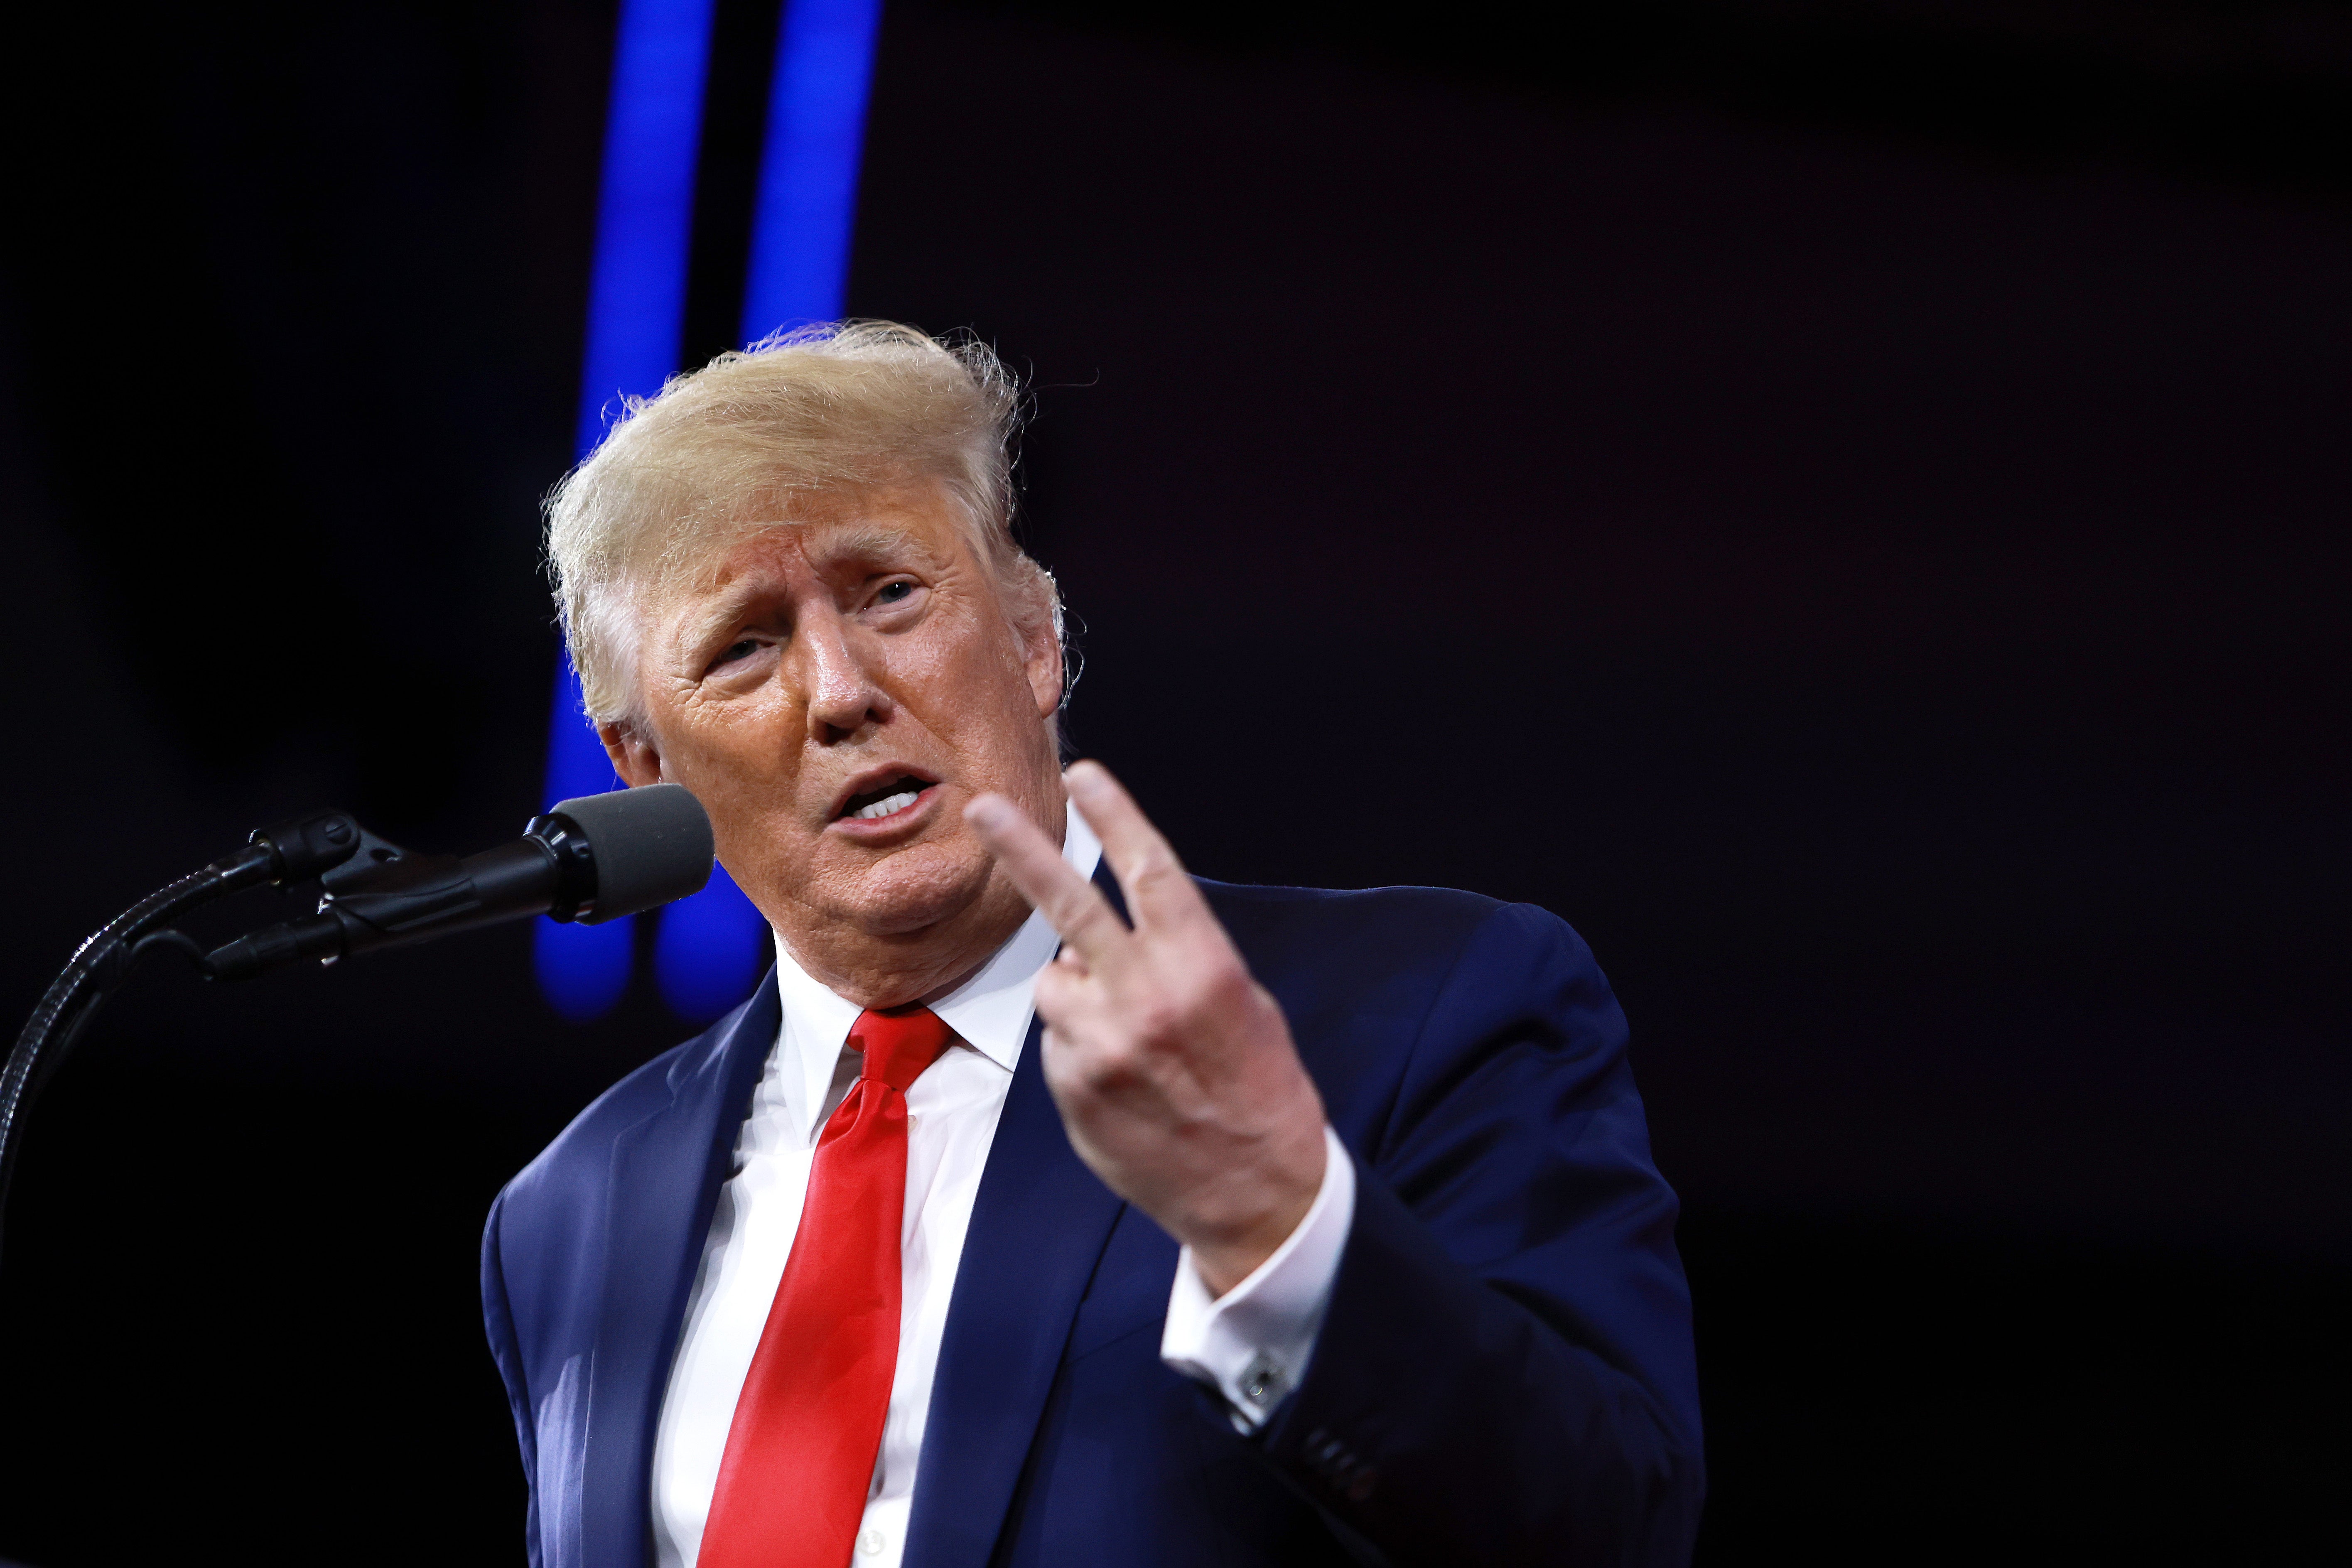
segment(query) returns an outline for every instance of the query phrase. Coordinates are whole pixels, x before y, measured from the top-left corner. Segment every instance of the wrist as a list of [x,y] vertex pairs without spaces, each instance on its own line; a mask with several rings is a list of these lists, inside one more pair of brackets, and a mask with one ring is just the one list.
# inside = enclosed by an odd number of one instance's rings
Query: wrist
[[1195,1214],[1176,1238],[1191,1250],[1195,1268],[1213,1297],[1223,1296],[1261,1268],[1299,1227],[1311,1210],[1326,1181],[1328,1155],[1319,1119],[1315,1131],[1311,1159],[1296,1162],[1285,1173],[1248,1183],[1246,1202],[1234,1204],[1222,1215]]

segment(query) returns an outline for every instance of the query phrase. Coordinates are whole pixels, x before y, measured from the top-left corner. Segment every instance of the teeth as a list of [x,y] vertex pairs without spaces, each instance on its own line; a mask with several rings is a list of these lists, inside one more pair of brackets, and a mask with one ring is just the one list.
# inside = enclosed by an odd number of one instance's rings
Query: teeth
[[902,791],[884,798],[853,814],[856,819],[874,820],[891,815],[910,805],[919,798],[919,792]]

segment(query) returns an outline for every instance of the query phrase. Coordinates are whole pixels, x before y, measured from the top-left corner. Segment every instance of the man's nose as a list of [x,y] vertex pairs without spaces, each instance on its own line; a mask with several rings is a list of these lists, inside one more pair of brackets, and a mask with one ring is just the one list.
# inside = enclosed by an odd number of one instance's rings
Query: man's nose
[[824,745],[849,738],[869,721],[877,722],[887,717],[890,704],[869,666],[858,635],[837,613],[806,616],[795,629],[793,643],[802,658],[810,739]]

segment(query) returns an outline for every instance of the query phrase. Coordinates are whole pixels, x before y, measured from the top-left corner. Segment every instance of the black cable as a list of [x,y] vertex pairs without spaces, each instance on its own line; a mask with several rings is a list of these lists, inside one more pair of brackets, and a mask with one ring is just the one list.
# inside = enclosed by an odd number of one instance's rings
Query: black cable
[[141,939],[130,951],[127,965],[135,966],[150,950],[168,947],[185,955],[199,973],[208,979],[213,977],[213,970],[205,946],[185,933],[167,927]]

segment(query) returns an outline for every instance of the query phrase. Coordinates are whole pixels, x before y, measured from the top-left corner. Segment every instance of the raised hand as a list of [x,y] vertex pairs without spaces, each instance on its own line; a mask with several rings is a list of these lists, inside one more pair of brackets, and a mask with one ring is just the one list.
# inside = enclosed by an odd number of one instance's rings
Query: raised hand
[[1275,1250],[1307,1214],[1321,1184],[1326,1156],[1323,1108],[1276,1001],[1257,983],[1169,845],[1106,769],[1082,761],[1065,773],[1071,801],[1097,833],[1126,900],[1132,929],[1025,815],[1000,795],[982,795],[968,805],[965,816],[1016,886],[1063,937],[1062,954],[1038,976],[1035,1005],[1045,1025],[1043,1068],[1076,1150],[1104,1182],[1190,1247],[1205,1285],[1219,1295],[1242,1280]]

